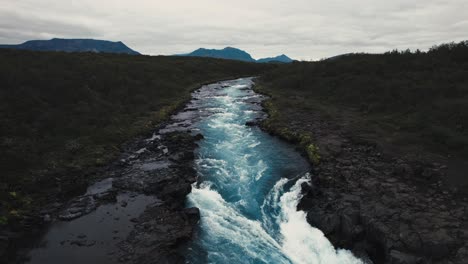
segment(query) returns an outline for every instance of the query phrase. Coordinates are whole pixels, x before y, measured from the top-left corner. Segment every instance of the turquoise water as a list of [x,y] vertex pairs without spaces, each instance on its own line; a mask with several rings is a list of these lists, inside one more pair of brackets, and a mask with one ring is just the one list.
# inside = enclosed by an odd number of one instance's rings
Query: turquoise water
[[251,79],[241,79],[213,85],[205,86],[195,96],[198,110],[202,113],[202,118],[194,125],[204,137],[197,152],[196,167],[199,179],[188,198],[188,205],[198,207],[201,213],[200,225],[197,236],[189,248],[188,263],[362,263],[347,250],[335,250],[320,230],[312,227],[307,223],[305,213],[296,210],[300,195],[300,185],[308,182],[308,172],[310,168],[306,160],[286,144],[254,127],[245,126],[246,122],[259,118],[264,114],[257,103],[262,99],[250,89],[253,83]]

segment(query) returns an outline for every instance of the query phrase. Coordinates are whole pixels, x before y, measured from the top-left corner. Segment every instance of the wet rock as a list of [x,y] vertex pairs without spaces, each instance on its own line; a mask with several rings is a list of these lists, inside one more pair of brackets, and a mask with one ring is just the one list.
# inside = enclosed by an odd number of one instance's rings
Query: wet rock
[[306,182],[305,182],[301,184],[301,191],[304,196],[308,196],[308,197],[312,198],[316,196],[320,195],[320,190],[317,188],[315,188],[310,184]]
[[394,264],[416,264],[421,263],[421,258],[395,250],[392,250],[390,253],[389,259],[389,263]]
[[77,218],[89,213],[93,211],[97,206],[95,199],[91,196],[86,196],[82,197],[79,197],[71,201],[69,207],[59,214],[59,219],[65,221],[70,221]]
[[181,205],[185,203],[185,199],[184,201],[185,196],[191,192],[191,183],[189,182],[178,182],[178,183],[168,186],[165,188],[159,189],[159,196],[164,199],[166,200],[170,200],[172,202],[176,205]]
[[95,200],[99,200],[100,203],[107,202],[115,202],[116,200],[117,193],[113,190],[109,191],[108,191],[100,193],[94,194],[93,197]]
[[46,223],[52,222],[50,221],[52,220],[50,215],[49,214],[45,214],[43,217],[43,221]]
[[194,136],[194,140],[197,141],[204,139],[204,136],[202,134],[198,134]]
[[191,223],[194,224],[198,223],[198,222],[200,218],[200,210],[198,208],[194,207],[190,208],[188,208],[184,209],[184,212],[188,218]]
[[70,241],[70,245],[75,245],[81,247],[91,247],[95,245],[96,243],[96,241],[92,240],[73,240],[75,241]]
[[325,234],[329,234],[335,232],[339,228],[341,223],[340,218],[338,215],[334,214],[326,215],[324,219],[320,221],[321,225],[321,228],[320,228]]
[[177,247],[190,240],[193,235],[196,225],[199,220],[199,212],[197,208],[190,208],[176,211],[163,205],[157,205],[148,208],[142,216],[140,216],[134,230],[130,234],[127,239],[119,244],[121,251],[120,259],[125,263],[184,263],[184,258],[177,252]]
[[257,126],[258,124],[258,122],[254,121],[248,121],[244,124],[247,126],[254,127],[252,126]]
[[169,151],[168,148],[163,148],[163,154],[166,155],[170,152]]

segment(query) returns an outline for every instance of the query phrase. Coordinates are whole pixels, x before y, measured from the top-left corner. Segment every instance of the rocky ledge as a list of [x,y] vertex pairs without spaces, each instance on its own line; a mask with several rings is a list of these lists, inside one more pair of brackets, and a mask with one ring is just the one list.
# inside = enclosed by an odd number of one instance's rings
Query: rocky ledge
[[[151,137],[138,139],[128,144],[120,158],[101,171],[102,175],[96,183],[88,187],[85,193],[66,202],[52,204],[42,210],[36,225],[49,228],[31,251],[23,250],[18,253],[18,258],[10,263],[26,262],[31,263],[62,263],[60,258],[62,254],[77,255],[76,261],[85,262],[97,252],[104,261],[116,263],[184,263],[184,258],[180,251],[185,242],[191,239],[200,217],[198,208],[185,208],[186,195],[190,193],[192,183],[196,182],[196,173],[193,168],[194,151],[197,146],[196,141],[202,138],[202,135],[194,136],[188,131],[174,131],[162,134],[158,129]],[[21,248],[17,241],[10,239],[10,248]],[[83,224],[87,225],[85,229],[79,227]]]
[[134,162],[135,156],[131,155],[126,158],[121,159],[120,177],[113,182],[116,189],[135,192],[157,197],[157,201],[149,205],[139,217],[131,219],[134,224],[133,229],[125,239],[117,244],[117,256],[119,261],[123,263],[185,263],[185,259],[178,249],[191,239],[200,217],[199,210],[195,208],[185,208],[186,196],[191,192],[191,186],[196,180],[196,173],[193,168],[194,151],[197,146],[195,142],[200,139],[201,135],[193,136],[187,132],[172,132],[167,134],[157,135],[152,137],[153,144],[148,144],[148,140],[144,141],[142,146],[137,152],[140,156],[139,161]]
[[[432,161],[407,157],[396,157],[375,144],[357,137],[332,120],[323,117],[318,113],[291,112],[284,115],[289,117],[286,127],[291,131],[303,132],[314,135],[314,141],[318,147],[321,158],[319,164],[315,165],[312,177],[313,187],[305,184],[303,188],[303,197],[297,209],[306,211],[308,222],[322,230],[335,246],[352,250],[356,255],[375,263],[397,263],[401,264],[422,263],[466,263],[468,256],[468,199],[445,188],[442,182],[447,170],[446,166]],[[273,134],[282,134],[270,129]]]

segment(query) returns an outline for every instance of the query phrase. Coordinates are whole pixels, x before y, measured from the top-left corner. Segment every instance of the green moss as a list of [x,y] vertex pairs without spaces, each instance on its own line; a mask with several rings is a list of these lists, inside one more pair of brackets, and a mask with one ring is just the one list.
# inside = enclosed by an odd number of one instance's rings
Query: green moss
[[311,143],[312,141],[312,139],[310,135],[305,133],[301,133],[301,135],[300,133],[298,137],[299,143],[303,146],[305,146]]
[[309,144],[306,148],[306,149],[308,156],[309,160],[315,165],[318,165],[320,162],[321,157],[319,153],[319,149],[316,145],[312,144]]
[[[309,160],[312,164],[317,165],[320,163],[321,155],[320,157],[319,149],[313,142],[312,137],[309,133],[301,131],[293,131],[288,126],[287,117],[284,117],[280,110],[283,105],[278,105],[283,102],[284,98],[278,95],[281,98],[271,96],[273,95],[261,83],[254,86],[254,90],[258,93],[265,94],[271,98],[263,102],[263,106],[268,115],[267,119],[263,121],[261,125],[263,129],[280,137],[281,138],[294,143],[298,143],[301,148],[306,152]],[[287,103],[286,107],[294,107],[298,104],[293,104]]]
[[281,127],[280,129],[279,127],[277,134],[284,139],[290,142],[294,140],[295,138],[295,133],[290,130],[289,128],[285,127]]

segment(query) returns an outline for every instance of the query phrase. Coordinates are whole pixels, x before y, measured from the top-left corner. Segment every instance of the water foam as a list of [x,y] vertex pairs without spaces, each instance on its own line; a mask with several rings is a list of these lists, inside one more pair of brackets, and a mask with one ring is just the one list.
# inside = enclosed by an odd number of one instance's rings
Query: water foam
[[[247,218],[231,204],[225,201],[219,193],[205,186],[200,188],[194,186],[190,198],[190,204],[199,208],[201,212],[201,221],[202,229],[206,232],[203,236],[203,243],[209,246],[216,245],[216,248],[210,247],[208,254],[208,263],[254,263],[256,262],[268,263],[273,259],[278,263],[290,263],[287,258],[280,253],[281,249],[281,245],[264,230],[261,223]],[[230,254],[237,250],[236,254]]]
[[199,208],[201,213],[200,229],[198,237],[191,248],[197,249],[189,258],[189,263],[298,263],[338,263],[353,264],[362,263],[348,251],[335,249],[320,230],[312,227],[307,223],[305,213],[297,211],[297,204],[301,197],[301,184],[307,181],[307,175],[297,180],[291,179],[296,175],[304,175],[309,168],[306,161],[289,147],[265,134],[258,129],[245,126],[247,121],[257,118],[261,113],[252,110],[252,105],[245,100],[259,95],[252,95],[251,91],[245,90],[252,83],[247,79],[229,83],[223,90],[214,89],[209,96],[201,97],[200,102],[213,113],[206,117],[195,126],[205,135],[197,152],[196,168],[202,182],[193,186],[192,192],[188,197],[188,204]]
[[[301,186],[304,182],[308,183],[310,176],[306,175],[295,183],[289,192],[285,193],[279,198],[280,216],[279,220],[280,232],[283,236],[281,249],[289,258],[293,263],[302,264],[318,263],[329,264],[362,264],[362,261],[354,257],[350,251],[344,250],[336,250],[320,230],[311,226],[307,221],[305,212],[301,211],[297,211],[297,206],[299,201],[302,197],[301,192]],[[286,184],[286,181],[279,181],[280,186]]]

